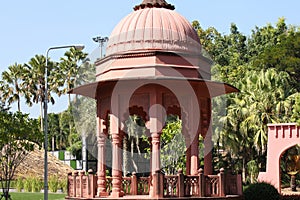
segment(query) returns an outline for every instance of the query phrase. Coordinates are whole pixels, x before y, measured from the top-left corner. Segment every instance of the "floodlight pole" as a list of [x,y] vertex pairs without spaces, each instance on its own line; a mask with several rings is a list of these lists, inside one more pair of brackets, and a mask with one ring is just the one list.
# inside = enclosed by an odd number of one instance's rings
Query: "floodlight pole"
[[96,36],[98,37],[94,37],[93,40],[94,42],[99,43],[100,49],[100,59],[102,59],[103,55],[102,50],[105,42],[106,42],[110,39],[107,37]]
[[44,200],[48,200],[48,156],[47,152],[48,148],[48,104],[48,57],[49,51],[57,49],[69,48],[73,48],[72,47],[78,50],[81,50],[85,47],[82,45],[64,45],[66,46],[61,46],[51,47],[47,49],[46,54],[45,72],[44,77],[45,84],[44,87]]

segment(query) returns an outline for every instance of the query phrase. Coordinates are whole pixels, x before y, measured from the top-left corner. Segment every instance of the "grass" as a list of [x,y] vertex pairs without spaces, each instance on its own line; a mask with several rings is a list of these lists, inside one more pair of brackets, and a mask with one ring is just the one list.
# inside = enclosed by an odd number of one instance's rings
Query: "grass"
[[[10,192],[11,198],[13,200],[43,200],[44,198],[44,194],[42,193],[35,193],[17,192],[12,192],[11,194]],[[51,200],[64,200],[66,195],[67,194],[61,194],[49,193],[48,195],[48,199]]]

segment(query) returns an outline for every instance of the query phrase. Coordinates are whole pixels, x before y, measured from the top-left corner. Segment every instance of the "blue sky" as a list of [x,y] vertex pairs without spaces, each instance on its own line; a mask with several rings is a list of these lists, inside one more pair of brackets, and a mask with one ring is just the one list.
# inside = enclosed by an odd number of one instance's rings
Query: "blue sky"
[[[87,0],[83,1],[75,0],[30,0],[24,1],[18,0],[0,1],[0,22],[1,26],[0,49],[0,72],[4,71],[10,65],[16,62],[21,64],[26,63],[37,54],[45,54],[46,49],[52,46],[59,46],[67,44],[84,44],[86,47],[84,51],[90,54],[98,45],[91,40],[96,35],[109,36],[112,30],[121,19],[131,12],[133,7],[143,1],[141,0]],[[232,22],[236,23],[242,33],[249,35],[255,26],[263,26],[269,23],[275,24],[279,17],[285,17],[288,24],[300,26],[300,15],[299,13],[300,1],[294,0],[279,1],[279,0],[216,0],[212,1],[196,0],[166,0],[176,6],[176,11],[186,17],[189,21],[198,20],[204,28],[211,26],[215,27],[220,32],[227,33]],[[58,104],[54,106],[50,106],[49,110],[58,112],[65,109],[67,102],[66,98],[62,98]],[[39,113],[38,107],[26,108],[23,105],[23,111],[30,112],[32,116],[36,117]],[[62,49],[51,53],[52,61],[57,59],[65,53]]]

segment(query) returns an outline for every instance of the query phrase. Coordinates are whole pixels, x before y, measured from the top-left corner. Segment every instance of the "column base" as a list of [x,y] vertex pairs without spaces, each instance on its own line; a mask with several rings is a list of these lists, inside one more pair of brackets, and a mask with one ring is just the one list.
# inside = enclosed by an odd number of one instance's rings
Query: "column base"
[[98,198],[103,197],[108,197],[109,196],[108,192],[101,192],[97,193],[96,197]]
[[119,198],[124,196],[124,192],[122,191],[118,192],[112,192],[110,196],[108,197],[113,198]]

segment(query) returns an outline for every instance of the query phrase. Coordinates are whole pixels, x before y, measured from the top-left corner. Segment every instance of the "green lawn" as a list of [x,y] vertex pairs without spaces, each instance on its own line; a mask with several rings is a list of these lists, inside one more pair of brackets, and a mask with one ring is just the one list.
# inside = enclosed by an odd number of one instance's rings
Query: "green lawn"
[[[25,193],[14,192],[10,193],[12,200],[43,200],[44,198],[44,194],[42,193]],[[48,198],[50,200],[64,200],[66,195],[67,194],[57,194],[49,193]]]

